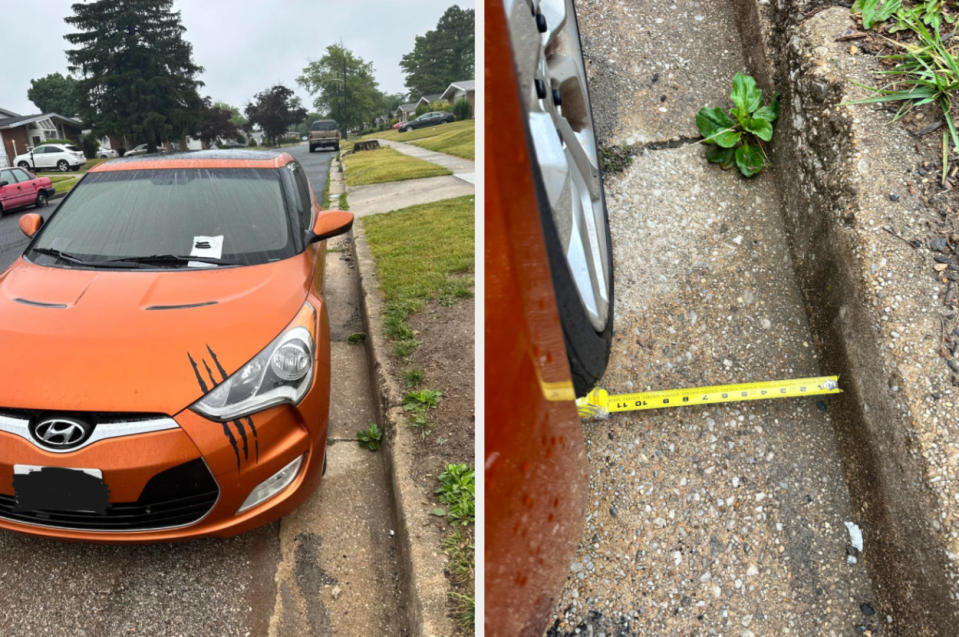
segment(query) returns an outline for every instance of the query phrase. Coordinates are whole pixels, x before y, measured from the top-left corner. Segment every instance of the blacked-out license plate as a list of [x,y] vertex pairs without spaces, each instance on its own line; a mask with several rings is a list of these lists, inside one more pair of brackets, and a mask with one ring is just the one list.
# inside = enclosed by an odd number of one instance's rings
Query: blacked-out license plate
[[102,479],[102,472],[97,469],[77,469],[57,467],[44,467],[29,465],[14,465],[14,490],[16,501],[15,511],[36,510],[48,511],[105,513],[109,506],[109,489]]

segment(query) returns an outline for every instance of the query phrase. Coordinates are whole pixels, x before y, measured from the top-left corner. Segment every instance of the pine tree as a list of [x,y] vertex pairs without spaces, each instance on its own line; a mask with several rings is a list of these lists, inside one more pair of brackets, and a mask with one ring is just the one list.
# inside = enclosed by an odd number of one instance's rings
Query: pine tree
[[185,31],[178,11],[172,11],[173,0],[97,0],[72,5],[73,15],[64,19],[78,31],[64,36],[75,48],[66,51],[71,71],[79,77],[78,90],[81,119],[99,133],[127,136],[131,143],[147,142],[152,150],[164,141],[179,138],[194,132],[199,125],[202,102],[196,89],[203,84],[194,77],[203,70],[192,61],[192,45],[183,39]]

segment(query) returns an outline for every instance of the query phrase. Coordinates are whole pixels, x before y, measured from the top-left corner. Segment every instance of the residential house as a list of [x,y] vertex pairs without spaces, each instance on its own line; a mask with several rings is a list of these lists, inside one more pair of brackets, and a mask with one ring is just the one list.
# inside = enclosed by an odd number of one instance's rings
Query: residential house
[[0,166],[9,166],[15,156],[23,153],[49,139],[69,139],[79,143],[82,124],[79,120],[52,113],[29,115],[24,116],[5,109],[0,108]]
[[401,122],[406,122],[414,115],[417,104],[416,102],[412,102],[399,105],[393,115]]
[[428,109],[433,102],[440,101],[442,94],[439,93],[435,94],[431,94],[422,96],[416,103],[416,107],[418,107],[422,104],[425,104]]
[[451,83],[441,96],[441,99],[453,104],[458,100],[464,98],[468,101],[471,107],[471,112],[475,112],[475,80],[468,80]]

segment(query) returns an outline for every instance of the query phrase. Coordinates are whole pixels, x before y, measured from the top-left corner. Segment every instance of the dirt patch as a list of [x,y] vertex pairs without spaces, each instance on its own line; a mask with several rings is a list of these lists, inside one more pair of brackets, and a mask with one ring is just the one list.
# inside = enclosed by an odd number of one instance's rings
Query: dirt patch
[[421,387],[443,391],[443,398],[436,409],[430,412],[432,425],[417,448],[414,479],[430,496],[437,485],[437,477],[448,463],[463,463],[472,464],[474,452],[474,299],[467,299],[449,307],[433,302],[407,320],[420,344],[407,364],[395,358],[398,369],[421,368],[425,374]]
[[[443,397],[436,409],[429,412],[432,424],[415,446],[411,477],[422,492],[425,500],[439,505],[434,492],[439,485],[438,477],[448,463],[464,463],[473,466],[475,433],[474,390],[474,299],[469,298],[448,307],[432,301],[419,312],[409,317],[407,322],[421,344],[407,361],[393,358],[397,374],[415,367],[423,370],[423,380],[418,387],[441,390]],[[455,591],[465,595],[472,595],[472,587],[464,586],[463,578],[454,576],[447,570]],[[452,528],[442,517],[431,517],[433,524],[446,535]],[[456,618],[456,608],[450,605],[451,617]],[[402,376],[396,380],[404,388]]]

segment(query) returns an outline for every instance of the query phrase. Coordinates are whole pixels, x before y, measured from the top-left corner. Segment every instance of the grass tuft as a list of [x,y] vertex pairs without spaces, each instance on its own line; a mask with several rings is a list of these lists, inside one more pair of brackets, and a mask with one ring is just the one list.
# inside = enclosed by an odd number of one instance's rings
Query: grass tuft
[[939,107],[946,126],[942,136],[943,154],[942,181],[944,186],[948,168],[949,144],[951,140],[953,151],[959,151],[959,137],[951,111],[951,101],[959,85],[959,44],[952,38],[943,39],[940,35],[938,28],[930,29],[916,16],[908,12],[900,12],[896,14],[900,30],[912,31],[916,41],[902,42],[886,38],[889,44],[903,50],[899,53],[882,57],[896,63],[893,68],[878,72],[880,76],[888,78],[888,82],[882,86],[876,87],[854,84],[873,93],[872,97],[846,103],[846,105],[893,102],[902,102],[892,121],[897,121],[915,107],[932,103]]
[[424,371],[418,367],[414,367],[408,369],[403,372],[403,382],[407,389],[412,389],[423,383],[424,379]]

